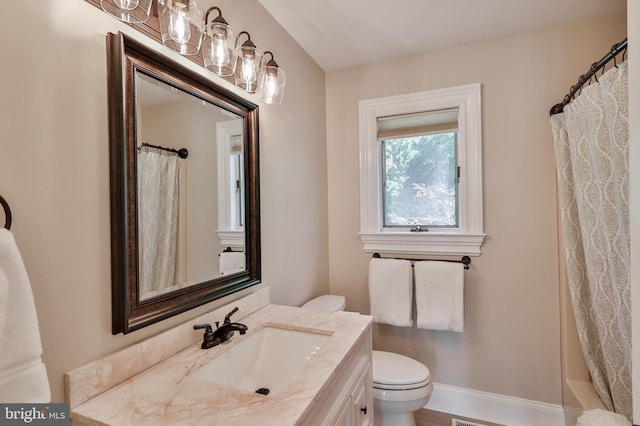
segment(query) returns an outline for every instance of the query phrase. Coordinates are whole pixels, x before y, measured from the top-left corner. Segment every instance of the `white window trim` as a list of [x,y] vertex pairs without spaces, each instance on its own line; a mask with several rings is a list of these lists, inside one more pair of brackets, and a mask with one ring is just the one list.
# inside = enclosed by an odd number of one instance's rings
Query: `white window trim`
[[[360,162],[360,205],[361,236],[364,252],[443,255],[465,255],[478,256],[485,236],[483,232],[482,172],[481,87],[479,83],[463,86],[360,101],[359,106]],[[409,230],[383,229],[381,191],[382,185],[377,123],[379,117],[453,108],[459,107],[458,164],[461,168],[459,188],[459,227],[455,229],[433,229],[428,232],[413,232]]]
[[218,122],[216,125],[217,149],[217,167],[218,173],[217,177],[218,189],[218,226],[217,233],[221,246],[230,248],[236,250],[243,250],[245,241],[243,227],[234,226],[234,221],[231,216],[231,206],[230,202],[232,195],[232,189],[234,186],[231,181],[230,163],[229,159],[231,154],[232,136],[243,133],[242,120],[233,120],[225,122]]

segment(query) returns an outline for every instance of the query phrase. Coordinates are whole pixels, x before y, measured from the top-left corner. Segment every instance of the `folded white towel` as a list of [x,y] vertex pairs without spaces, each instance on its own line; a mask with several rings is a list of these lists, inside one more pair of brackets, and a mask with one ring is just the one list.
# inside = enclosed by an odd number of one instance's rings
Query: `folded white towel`
[[418,261],[414,266],[416,293],[417,327],[426,329],[462,332],[464,328],[464,274],[463,265],[458,263],[431,261]]
[[411,265],[410,261],[405,260],[374,258],[370,260],[369,271],[369,282],[370,312],[376,322],[408,327],[412,326],[412,296]]
[[222,252],[219,257],[219,261],[220,273],[224,275],[245,270],[246,269],[245,262],[245,252]]
[[45,368],[41,360],[42,348],[37,316],[32,290],[26,270],[12,234],[7,229],[0,229],[0,349],[0,402],[50,403],[50,390]]

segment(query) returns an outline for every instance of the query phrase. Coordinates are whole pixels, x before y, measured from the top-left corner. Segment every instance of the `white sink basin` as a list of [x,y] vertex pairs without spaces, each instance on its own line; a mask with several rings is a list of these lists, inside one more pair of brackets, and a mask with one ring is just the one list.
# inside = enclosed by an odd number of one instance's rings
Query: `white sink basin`
[[253,392],[260,390],[259,393],[268,394],[278,393],[287,385],[304,378],[304,372],[308,365],[309,361],[330,336],[326,334],[293,330],[271,326],[265,326],[247,337],[241,342],[226,351],[191,374],[191,376],[212,382],[229,386]]

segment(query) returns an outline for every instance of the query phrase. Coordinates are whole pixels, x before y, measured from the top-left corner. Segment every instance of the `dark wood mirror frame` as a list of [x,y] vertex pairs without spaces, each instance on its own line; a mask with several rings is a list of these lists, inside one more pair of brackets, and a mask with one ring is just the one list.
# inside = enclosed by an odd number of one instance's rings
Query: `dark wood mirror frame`
[[[110,149],[112,292],[112,334],[127,333],[259,283],[261,278],[259,176],[258,106],[227,90],[218,86],[208,79],[121,33],[115,34],[108,33],[107,38],[108,92]],[[141,301],[138,292],[139,275],[138,260],[137,211],[135,77],[136,72],[140,72],[231,112],[243,118],[245,131],[244,144],[245,195],[245,238],[246,270],[183,288]]]

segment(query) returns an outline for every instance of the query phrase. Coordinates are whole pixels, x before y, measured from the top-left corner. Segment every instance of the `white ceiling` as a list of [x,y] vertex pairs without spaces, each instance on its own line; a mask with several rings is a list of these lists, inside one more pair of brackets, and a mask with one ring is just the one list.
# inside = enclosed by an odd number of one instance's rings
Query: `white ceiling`
[[258,0],[325,71],[330,71],[420,52],[486,39],[535,30],[605,16],[626,13],[626,0],[392,0]]

